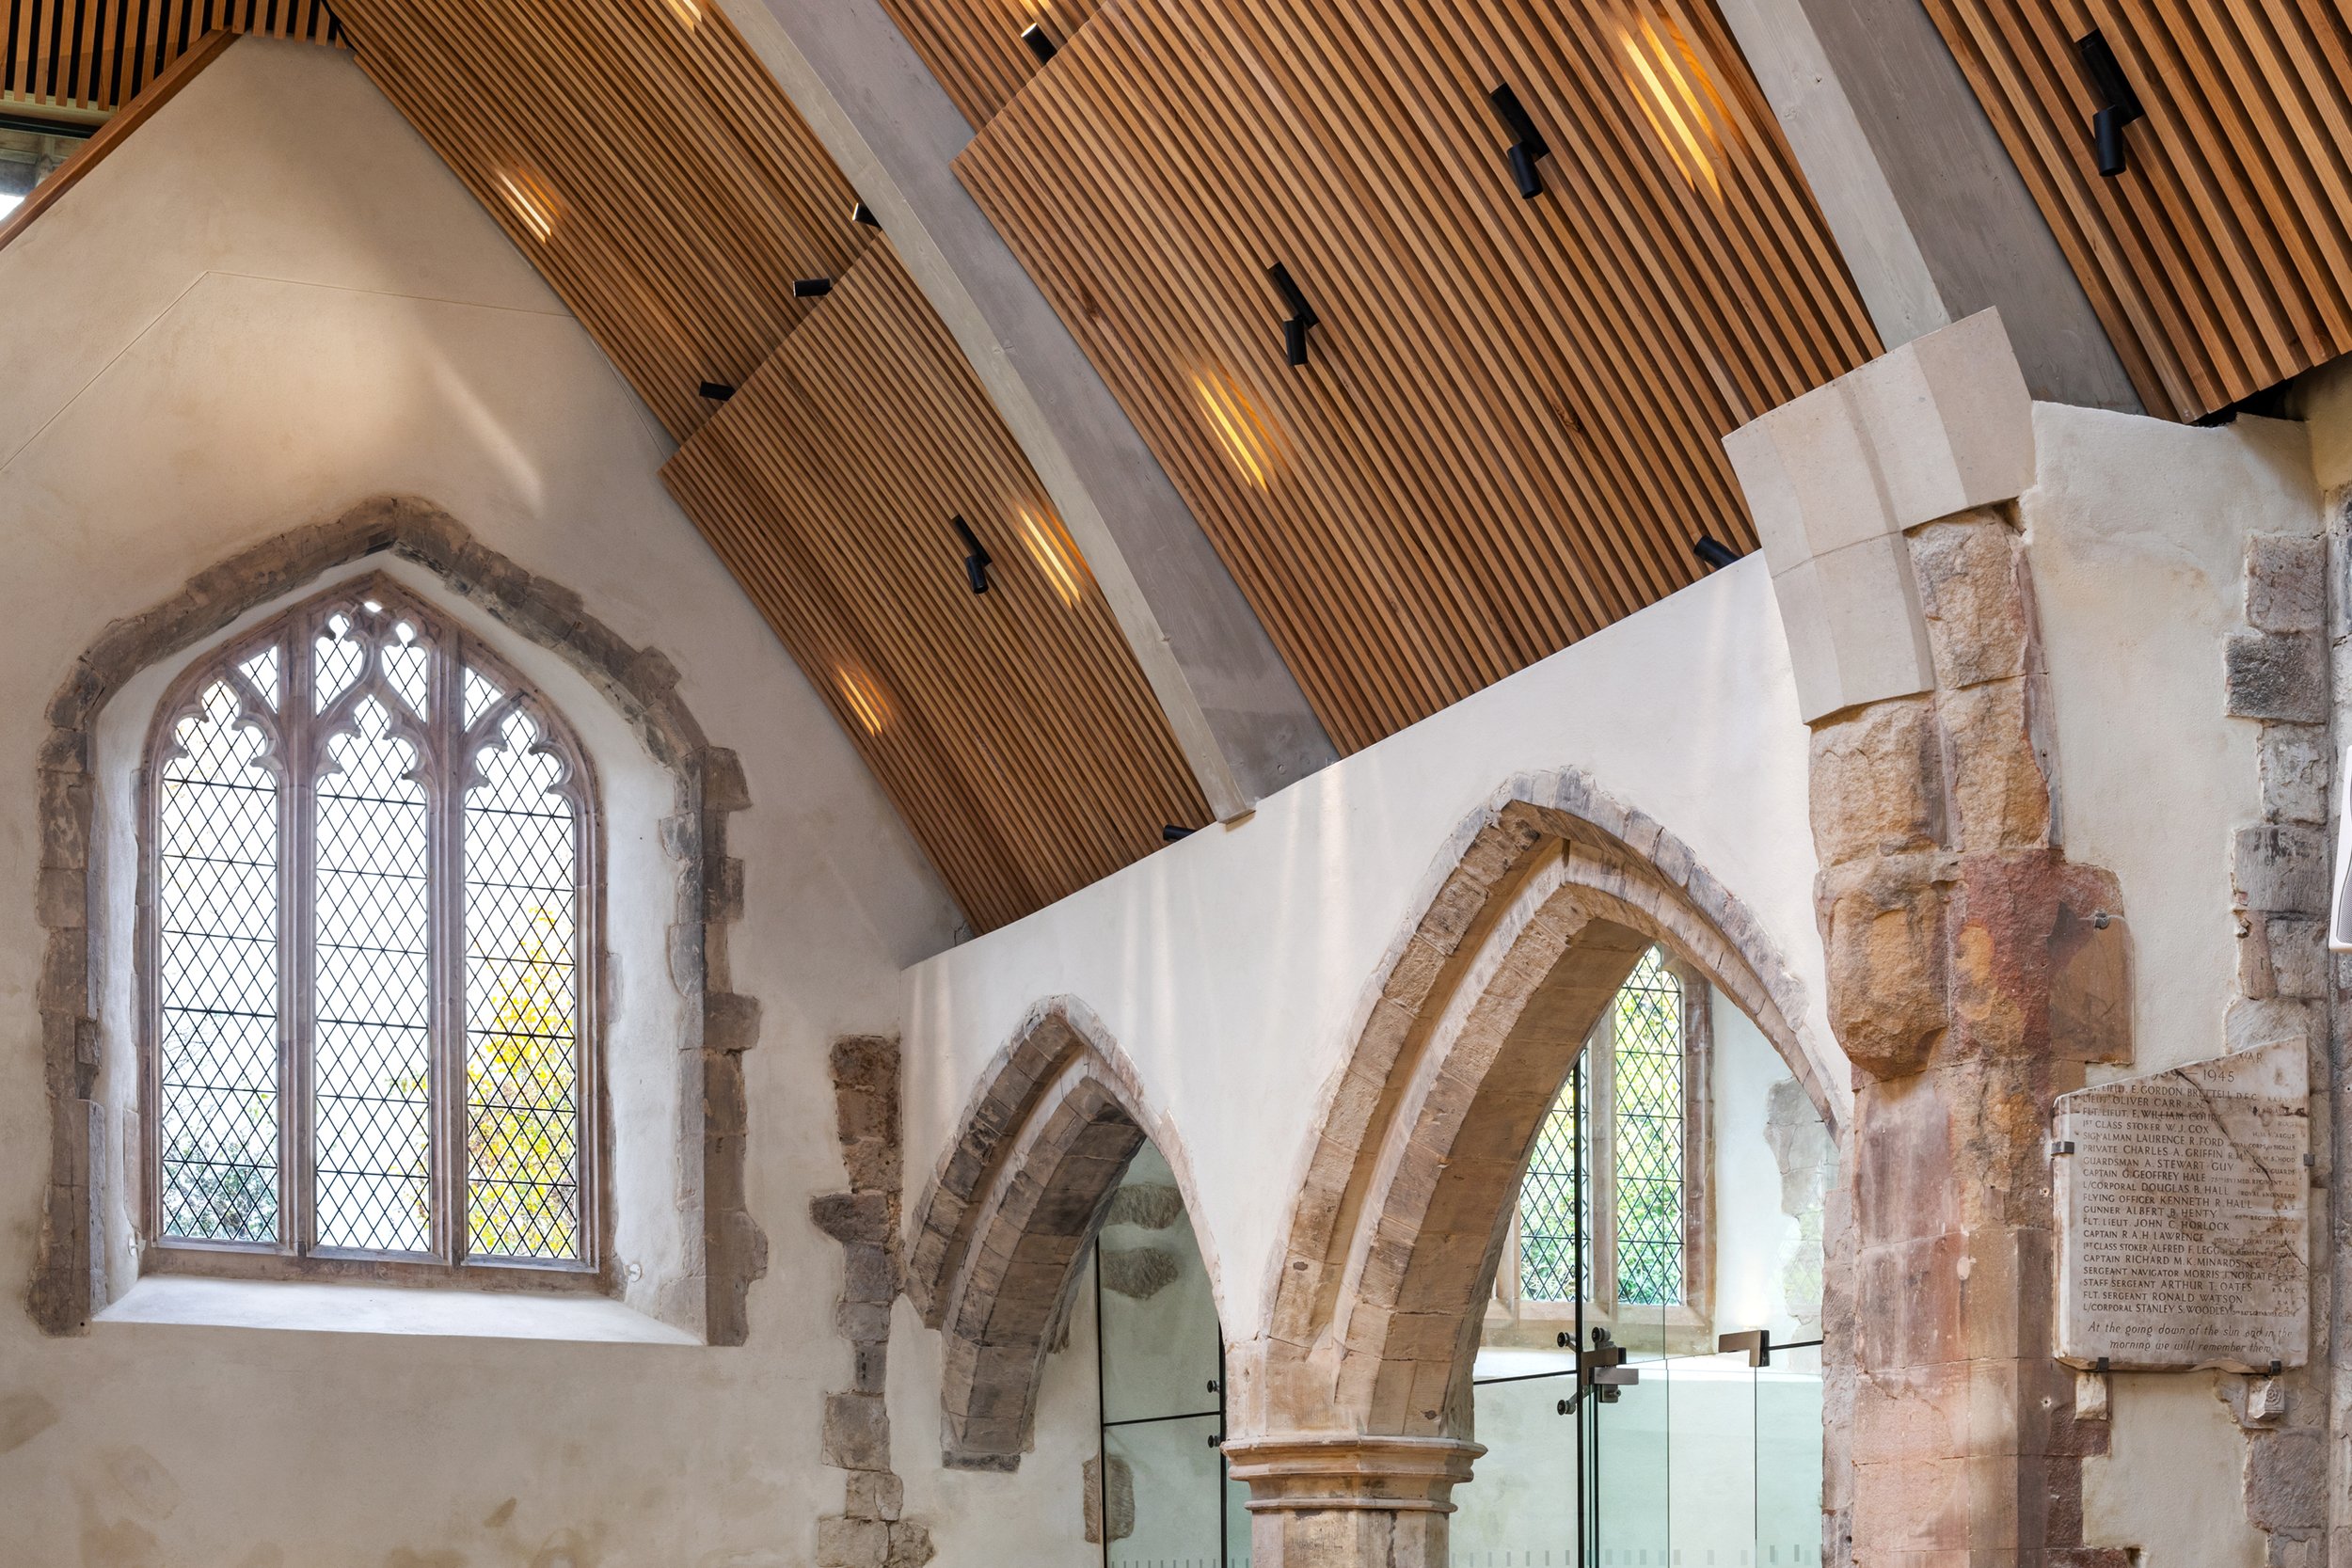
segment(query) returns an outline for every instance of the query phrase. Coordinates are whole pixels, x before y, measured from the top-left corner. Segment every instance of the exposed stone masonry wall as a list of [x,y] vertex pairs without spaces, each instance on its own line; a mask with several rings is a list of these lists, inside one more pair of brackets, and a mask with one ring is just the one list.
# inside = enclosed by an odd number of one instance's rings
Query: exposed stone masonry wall
[[[2238,998],[2227,1015],[2227,1038],[2232,1051],[2296,1038],[2310,1053],[2312,1083],[2331,1083],[2328,1023],[2332,974],[2324,938],[2328,879],[2328,787],[2332,776],[2327,644],[2327,546],[2323,539],[2256,534],[2247,544],[2247,633],[2232,636],[2224,652],[2228,716],[2258,723],[2263,821],[2237,832],[2233,847],[2233,911],[2239,944]],[[2329,1271],[2313,1269],[2313,1361],[2263,1387],[2264,1380],[2224,1377],[2218,1389],[2247,1432],[2245,1487],[2249,1522],[2269,1534],[2269,1561],[2278,1568],[2316,1568],[2326,1527],[2327,1402],[2320,1369],[2328,1363]],[[2330,1096],[2317,1095],[2312,1103],[2314,1152],[2329,1148]],[[2313,1193],[2314,1258],[2328,1257],[2325,1191]]]
[[2074,1419],[2072,1377],[2052,1361],[2052,1226],[2044,1142],[2052,1099],[2082,1082],[2085,1062],[2128,1060],[2128,993],[2118,889],[2106,874],[2069,864],[2056,841],[2051,761],[2041,739],[2044,698],[2024,547],[2005,513],[1979,510],[1911,530],[1907,542],[1932,648],[1935,689],[1839,711],[1815,725],[1812,802],[1832,1022],[1857,1071],[1851,1185],[1857,1375],[1851,1393],[1854,1465],[1850,1513],[1832,1517],[1829,1559],[1882,1568],[1967,1560],[2122,1568],[2122,1556],[2083,1548],[2080,1460],[2106,1448],[2106,1427]]
[[676,783],[676,814],[661,823],[664,847],[683,869],[670,942],[673,983],[699,1003],[681,1048],[688,1106],[699,1105],[699,1160],[680,1155],[679,1199],[703,1212],[699,1308],[711,1344],[743,1343],[749,1285],[766,1270],[766,1240],[748,1212],[744,1186],[746,1116],[740,1054],[758,1039],[759,1003],[730,991],[729,929],[743,912],[743,865],[726,855],[726,817],[751,803],[737,754],[712,745],[677,693],[679,672],[660,649],[633,647],[588,611],[579,594],[493,552],[438,506],[415,498],[379,497],[244,551],[196,577],[179,595],[113,625],[81,657],[47,708],[50,729],[37,761],[40,861],[38,916],[47,934],[37,990],[53,1126],[53,1160],[28,1307],[45,1333],[83,1333],[102,1291],[103,1108],[92,1099],[101,1059],[93,992],[100,942],[130,938],[94,924],[92,732],[102,708],[131,678],[342,564],[386,552],[419,563],[519,635],[553,651],[604,693]]
[[927,1527],[903,1517],[903,1485],[892,1467],[885,1381],[891,1320],[901,1279],[898,1242],[903,1178],[898,1045],[892,1039],[855,1037],[835,1042],[830,1053],[838,1133],[850,1188],[812,1199],[811,1218],[844,1248],[844,1288],[836,1307],[836,1324],[853,1347],[851,1387],[826,1396],[822,1431],[823,1462],[848,1472],[843,1512],[818,1520],[817,1568],[918,1568],[935,1554]]

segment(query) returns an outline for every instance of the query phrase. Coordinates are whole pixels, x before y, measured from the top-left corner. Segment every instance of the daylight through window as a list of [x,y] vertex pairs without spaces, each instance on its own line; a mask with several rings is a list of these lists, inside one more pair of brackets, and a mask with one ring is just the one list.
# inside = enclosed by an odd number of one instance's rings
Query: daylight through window
[[149,1069],[155,1234],[165,1243],[316,1259],[582,1266],[591,1259],[590,1053],[584,1022],[590,793],[581,753],[547,705],[485,651],[379,579],[312,601],[183,678],[159,716],[150,762]]
[[[1660,949],[1652,947],[1619,990],[1540,1130],[1522,1182],[1518,1218],[1518,1295],[1531,1302],[1590,1300],[1594,1268],[1607,1268],[1613,1302],[1633,1306],[1671,1306],[1684,1301],[1686,1282],[1687,1012],[1684,984]],[[1608,1234],[1596,1233],[1588,1220],[1596,1210],[1609,1218]]]

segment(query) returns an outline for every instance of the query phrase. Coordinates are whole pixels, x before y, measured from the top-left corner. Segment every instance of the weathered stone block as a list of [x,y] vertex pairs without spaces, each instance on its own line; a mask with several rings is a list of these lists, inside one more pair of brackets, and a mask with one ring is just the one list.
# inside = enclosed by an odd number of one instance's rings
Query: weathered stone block
[[2226,711],[2231,717],[2316,723],[2327,718],[2328,691],[2324,644],[2316,633],[2258,633],[2233,635],[2225,644]]
[[2327,994],[2328,965],[2324,920],[2311,917],[2251,915],[2240,945],[2240,990],[2246,997],[2261,1001],[2273,998],[2313,999]]
[[2273,823],[2240,831],[2235,837],[2233,878],[2238,906],[2257,913],[2326,914],[2331,864],[2324,832],[2306,825]]
[[1968,852],[2043,847],[2049,842],[2051,826],[2050,789],[2028,730],[2027,682],[2013,678],[1941,693],[1938,705],[1945,727],[1959,847]]
[[894,1521],[899,1518],[903,1509],[903,1486],[899,1478],[888,1471],[852,1471],[848,1476],[845,1513],[854,1518]]
[[889,1525],[880,1520],[834,1516],[818,1520],[817,1560],[818,1568],[885,1568],[890,1547]]
[[814,1223],[827,1235],[845,1244],[860,1243],[886,1243],[894,1234],[893,1205],[888,1194],[877,1191],[824,1195],[810,1200],[810,1214]]
[[1911,533],[1912,559],[1940,688],[1947,691],[1991,680],[2024,676],[2026,672],[2029,626],[2016,532],[1997,518],[1980,515],[1931,524]]
[[1862,857],[1915,850],[1931,846],[1942,836],[1943,788],[1940,741],[1933,701],[1921,698],[1878,704],[1851,717],[1819,728],[1812,738],[1811,824],[1820,859],[1826,867]]
[[756,998],[721,992],[711,992],[705,995],[704,1046],[709,1052],[741,1053],[757,1043],[760,1018],[760,1003]]
[[2263,1530],[2318,1530],[2326,1525],[2326,1453],[2324,1433],[2316,1429],[2262,1431],[2249,1436],[2245,1476],[2245,1488],[2249,1523]]
[[911,1521],[900,1520],[890,1524],[888,1530],[888,1546],[884,1568],[919,1568],[932,1560],[936,1553],[926,1527]]
[[834,1467],[852,1470],[888,1470],[890,1432],[887,1408],[881,1395],[846,1392],[826,1395],[821,1435],[822,1462]]
[[1946,1032],[1946,900],[1940,889],[1902,874],[1901,868],[1882,863],[1855,868],[1863,874],[1850,878],[1824,877],[1826,953],[1833,1023],[1839,1042],[1857,1069],[1880,1077],[1896,1076],[1924,1068]]
[[2253,535],[2249,539],[2247,553],[2247,619],[2257,629],[2280,632],[2323,630],[2326,609],[2326,545],[2320,538],[2280,535]]
[[2270,723],[2264,728],[2260,743],[2260,773],[2264,811],[2273,818],[2297,822],[2326,823],[2333,763],[2325,727]]
[[1111,1454],[1106,1465],[1089,1457],[1081,1466],[1085,1539],[1089,1544],[1104,1543],[1104,1513],[1108,1513],[1108,1539],[1115,1542],[1127,1539],[1134,1534],[1136,1516],[1133,1470],[1126,1459]]

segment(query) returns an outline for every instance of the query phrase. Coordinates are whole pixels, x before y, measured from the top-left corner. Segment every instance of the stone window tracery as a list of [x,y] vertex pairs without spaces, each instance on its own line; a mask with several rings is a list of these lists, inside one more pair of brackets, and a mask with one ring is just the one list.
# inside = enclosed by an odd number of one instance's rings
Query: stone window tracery
[[592,1275],[596,1266],[594,792],[585,756],[559,715],[486,648],[381,578],[322,594],[236,641],[180,679],[158,711],[147,759],[141,949],[148,1230],[154,1262],[217,1273]]

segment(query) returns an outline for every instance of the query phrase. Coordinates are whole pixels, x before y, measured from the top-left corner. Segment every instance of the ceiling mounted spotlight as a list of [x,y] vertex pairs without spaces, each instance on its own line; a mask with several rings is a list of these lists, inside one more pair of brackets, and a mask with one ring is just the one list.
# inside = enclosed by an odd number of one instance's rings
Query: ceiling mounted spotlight
[[1057,52],[1057,46],[1041,24],[1032,23],[1020,33],[1021,40],[1041,65],[1049,64]]
[[795,279],[792,290],[794,298],[811,298],[821,297],[830,293],[834,287],[834,280],[827,277]]
[[993,561],[964,518],[959,515],[951,517],[951,523],[966,548],[964,563],[967,581],[974,594],[985,594],[989,590],[988,570]]
[[852,222],[859,225],[880,229],[882,225],[880,220],[872,211],[862,199],[854,201],[850,215]]
[[731,398],[735,393],[737,388],[730,385],[708,381],[705,381],[700,384],[698,390],[702,398],[718,402],[723,402]]
[[2093,143],[2098,171],[2104,177],[2121,176],[2127,168],[2127,155],[2123,128],[2143,117],[2143,109],[2123,72],[2122,65],[2101,33],[2095,29],[2077,41],[2077,50],[2086,70],[2106,105],[2092,116]]
[[1498,85],[1488,94],[1491,106],[1514,140],[1506,151],[1506,159],[1521,197],[1530,200],[1543,192],[1536,161],[1548,155],[1549,148],[1513,89],[1508,85]]
[[1701,534],[1691,546],[1692,553],[1711,570],[1732,564],[1743,558],[1740,552],[1708,535]]
[[1177,843],[1191,836],[1197,831],[1173,824],[1164,824],[1160,833],[1164,843]]
[[1294,368],[1304,367],[1309,363],[1308,329],[1320,325],[1319,318],[1282,262],[1275,262],[1268,267],[1267,275],[1293,312],[1283,323],[1286,361]]

